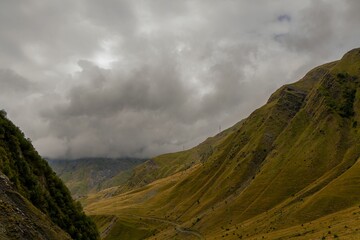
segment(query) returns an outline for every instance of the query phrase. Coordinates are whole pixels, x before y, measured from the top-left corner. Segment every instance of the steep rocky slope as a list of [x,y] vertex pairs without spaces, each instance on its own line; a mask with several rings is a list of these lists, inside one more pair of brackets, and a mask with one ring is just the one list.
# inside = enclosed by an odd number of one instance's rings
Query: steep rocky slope
[[6,176],[0,173],[0,209],[1,213],[0,218],[0,239],[5,240],[12,239],[16,240],[39,239],[43,240],[44,239],[71,239],[71,237],[53,223],[51,221],[47,216],[37,209],[28,201],[13,189],[12,184]]
[[[360,182],[360,49],[355,49],[345,54],[341,60],[320,66],[312,70],[300,81],[283,86],[272,95],[264,106],[258,109],[238,125],[228,130],[229,134],[213,148],[203,159],[198,156],[190,160],[193,164],[185,172],[179,169],[168,174],[159,174],[159,168],[150,169],[148,174],[141,181],[142,175],[134,183],[134,188],[124,193],[110,189],[89,197],[86,201],[86,211],[94,215],[97,221],[111,214],[118,217],[118,222],[112,226],[112,231],[134,233],[138,230],[145,231],[141,237],[168,239],[200,238],[180,230],[184,229],[198,233],[209,239],[230,238],[228,239],[249,238],[259,239],[290,238],[334,238],[339,237],[353,239],[359,238],[359,227]],[[164,156],[155,159],[166,159],[160,169],[172,168],[171,155]],[[135,183],[142,182],[150,183],[144,186]],[[156,225],[151,219],[159,219]],[[165,220],[179,225],[167,224]],[[149,175],[160,176],[149,179]],[[115,239],[109,234],[107,239]],[[186,156],[183,162],[190,161]]]
[[[0,172],[7,176],[10,181],[1,181],[1,206],[7,215],[2,215],[0,224],[4,226],[5,232],[1,233],[14,239],[22,238],[21,230],[23,225],[25,232],[31,231],[32,234],[25,239],[42,239],[39,237],[49,236],[53,236],[56,232],[60,232],[58,227],[65,231],[74,239],[98,239],[98,233],[96,227],[92,221],[84,214],[80,203],[74,202],[68,190],[62,182],[51,169],[45,160],[41,158],[33,147],[30,140],[25,138],[23,133],[6,117],[6,112],[2,110],[0,113]],[[60,239],[67,234],[62,233],[56,236]],[[20,229],[17,235],[12,235],[16,229]],[[51,229],[50,219],[53,223],[54,229]],[[57,238],[48,237],[47,239],[55,239]],[[26,216],[20,216],[23,212]],[[36,219],[43,220],[38,222]]]

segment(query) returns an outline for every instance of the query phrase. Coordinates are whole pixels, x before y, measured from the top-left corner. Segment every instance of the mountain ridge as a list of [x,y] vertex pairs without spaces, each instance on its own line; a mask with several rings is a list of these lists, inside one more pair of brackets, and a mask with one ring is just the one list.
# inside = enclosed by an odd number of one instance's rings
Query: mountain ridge
[[146,161],[146,159],[128,158],[81,158],[79,159],[74,159],[70,160],[66,159],[47,159],[48,163],[57,174],[65,183],[74,197],[77,198],[84,196],[92,192],[100,191],[100,190],[122,184],[130,177],[131,170],[138,165]]
[[[360,223],[358,218],[351,219],[351,214],[342,214],[352,208],[356,216],[356,206],[360,204],[360,197],[355,193],[360,191],[359,171],[360,149],[360,135],[358,122],[360,122],[360,48],[349,51],[339,60],[316,67],[297,82],[285,85],[273,93],[266,104],[256,110],[236,127],[229,129],[229,134],[216,144],[216,150],[202,158],[195,154],[195,159],[185,156],[184,162],[194,162],[187,170],[183,169],[166,174],[168,157],[181,155],[181,153],[160,156],[152,160],[156,162],[164,157],[163,166],[148,170],[155,177],[149,178],[145,175],[145,184],[137,184],[141,179],[135,179],[133,187],[123,192],[123,186],[119,186],[120,190],[110,189],[90,196],[84,200],[85,208],[88,213],[96,216],[111,214],[118,216],[124,221],[113,229],[130,231],[126,226],[132,222],[134,229],[138,229],[142,222],[131,216],[151,216],[178,222],[184,227],[201,232],[208,240],[226,237],[230,239],[266,237],[288,238],[296,236],[303,239],[342,236],[359,236],[358,230],[352,229],[351,235],[346,227],[336,228],[338,232],[332,234],[317,220],[338,213],[345,222]],[[183,239],[169,226],[146,226],[147,234],[143,235],[150,239],[168,239],[169,237]],[[104,194],[111,192],[110,197],[103,198]],[[189,152],[196,152],[200,148],[196,147]],[[289,235],[288,229],[297,229]],[[301,226],[305,224],[307,229]]]

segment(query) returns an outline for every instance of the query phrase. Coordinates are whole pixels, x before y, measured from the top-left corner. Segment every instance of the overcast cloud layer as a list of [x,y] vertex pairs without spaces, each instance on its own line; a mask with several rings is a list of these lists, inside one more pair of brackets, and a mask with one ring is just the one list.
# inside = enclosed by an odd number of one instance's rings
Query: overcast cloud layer
[[264,0],[207,0],[201,1],[133,0],[115,1],[81,0],[45,1],[41,0],[0,2],[0,107],[8,112],[8,116],[26,133],[43,156],[72,158],[90,156],[106,156],[111,157],[126,156],[147,157],[170,151],[176,151],[191,147],[217,132],[220,124],[223,129],[239,121],[265,102],[271,93],[283,84],[299,80],[311,67],[340,58],[346,51],[359,46],[360,34],[360,1],[356,0],[307,0],[299,1],[277,0],[272,1]]

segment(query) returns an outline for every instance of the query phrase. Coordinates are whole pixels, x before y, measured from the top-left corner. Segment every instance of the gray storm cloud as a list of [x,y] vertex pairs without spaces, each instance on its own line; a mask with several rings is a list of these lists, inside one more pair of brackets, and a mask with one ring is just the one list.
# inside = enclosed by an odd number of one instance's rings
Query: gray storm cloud
[[6,1],[0,3],[0,108],[4,108],[11,119],[23,129],[42,155],[50,157],[123,156],[147,157],[191,147],[217,132],[220,124],[225,129],[245,117],[254,109],[264,103],[270,94],[281,85],[299,79],[312,67],[338,58],[345,52],[359,45],[360,31],[358,27],[360,6],[359,1],[311,0],[289,2],[284,0],[270,1],[230,1],[170,1],[160,0],[152,1],[140,0],[66,1]]

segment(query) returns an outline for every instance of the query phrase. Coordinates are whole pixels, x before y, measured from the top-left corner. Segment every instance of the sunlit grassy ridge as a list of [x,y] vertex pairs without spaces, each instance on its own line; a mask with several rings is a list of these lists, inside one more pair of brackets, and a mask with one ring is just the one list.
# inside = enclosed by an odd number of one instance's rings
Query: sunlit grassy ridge
[[[160,156],[154,159],[152,163],[153,167],[140,166],[127,186],[128,192],[118,191],[114,188],[92,196],[85,200],[87,212],[91,214],[126,216],[129,223],[142,223],[138,216],[166,219],[194,232],[185,234],[171,225],[160,224],[156,227],[149,227],[157,239],[181,239],[185,237],[196,238],[195,231],[201,233],[206,239],[239,238],[269,239],[280,238],[334,238],[338,237],[354,239],[359,236],[359,228],[355,227],[360,224],[359,212],[360,198],[360,134],[359,130],[360,116],[360,49],[354,49],[345,55],[341,60],[323,65],[312,70],[302,79],[296,83],[283,86],[273,94],[265,105],[255,111],[246,119],[228,130],[215,141],[209,141],[188,151]],[[116,228],[112,231],[120,231],[122,227]]]

